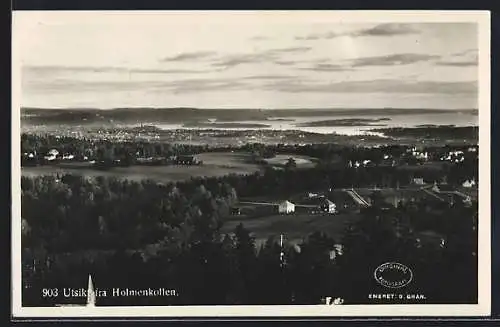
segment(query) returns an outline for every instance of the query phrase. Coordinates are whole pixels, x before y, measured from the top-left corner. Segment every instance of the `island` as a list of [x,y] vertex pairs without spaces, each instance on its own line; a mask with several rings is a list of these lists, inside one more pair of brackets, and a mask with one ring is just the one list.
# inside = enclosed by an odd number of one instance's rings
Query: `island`
[[385,124],[377,124],[380,122],[392,120],[389,118],[378,118],[374,119],[368,118],[351,118],[349,119],[334,119],[328,120],[314,121],[297,124],[295,126],[302,127],[333,127],[356,126],[388,126]]
[[443,125],[427,124],[421,124],[414,127],[419,128],[432,128],[441,127],[441,128],[446,127],[453,128],[457,126],[452,124],[450,125]]
[[269,117],[265,120],[270,121],[281,121],[288,122],[295,121],[295,119],[291,118],[279,118]]
[[268,128],[272,126],[267,124],[253,123],[240,123],[234,122],[220,123],[214,122],[216,123],[206,122],[191,122],[187,123],[183,123],[182,127],[187,128],[228,128],[226,129],[235,128]]

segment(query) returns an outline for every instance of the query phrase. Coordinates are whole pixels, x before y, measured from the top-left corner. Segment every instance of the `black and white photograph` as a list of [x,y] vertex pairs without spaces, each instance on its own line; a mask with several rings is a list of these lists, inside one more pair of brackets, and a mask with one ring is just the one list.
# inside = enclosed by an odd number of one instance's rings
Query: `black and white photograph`
[[12,193],[13,311],[18,317],[87,316],[230,317],[465,315],[490,315],[490,32],[488,12],[250,11],[13,11]]

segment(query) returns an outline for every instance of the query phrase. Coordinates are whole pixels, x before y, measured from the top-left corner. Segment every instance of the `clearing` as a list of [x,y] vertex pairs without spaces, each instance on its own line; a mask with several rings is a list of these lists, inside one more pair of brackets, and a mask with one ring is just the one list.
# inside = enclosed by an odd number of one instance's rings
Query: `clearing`
[[153,179],[161,182],[180,181],[189,179],[192,177],[209,177],[222,176],[230,174],[251,174],[261,169],[260,165],[247,162],[248,155],[243,153],[221,152],[217,153],[203,153],[196,156],[203,161],[203,165],[197,166],[181,166],[175,165],[153,166],[146,166],[138,165],[127,167],[114,167],[108,170],[101,170],[93,168],[87,163],[65,163],[50,165],[31,167],[22,167],[22,176],[33,176],[57,174],[70,174],[90,176],[107,176],[134,180]]
[[359,215],[354,213],[328,214],[322,214],[314,215],[306,213],[296,213],[286,215],[276,214],[254,218],[248,218],[232,219],[224,223],[221,232],[226,233],[233,232],[235,228],[238,224],[242,223],[245,228],[249,230],[256,240],[257,245],[263,244],[271,235],[277,238],[283,233],[288,243],[299,243],[309,235],[317,231],[324,232],[335,239],[338,243],[341,239],[347,223],[358,220]]

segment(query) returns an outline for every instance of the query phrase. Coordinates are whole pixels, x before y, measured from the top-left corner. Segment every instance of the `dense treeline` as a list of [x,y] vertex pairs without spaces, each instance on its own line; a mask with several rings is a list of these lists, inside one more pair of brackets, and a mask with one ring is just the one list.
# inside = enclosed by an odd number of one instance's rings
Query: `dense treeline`
[[[25,283],[23,298],[25,305],[40,305],[75,301],[75,299],[48,299],[41,297],[41,288],[60,287],[85,288],[88,274],[92,272],[97,288],[126,287],[133,288],[162,287],[176,289],[178,297],[158,297],[98,298],[98,305],[207,304],[318,304],[324,296],[342,297],[346,303],[369,303],[367,293],[385,292],[373,279],[373,270],[386,261],[400,261],[414,270],[415,280],[407,290],[424,294],[431,303],[471,303],[476,300],[477,270],[477,202],[467,207],[459,202],[452,205],[440,203],[409,203],[389,210],[373,194],[373,206],[363,211],[360,220],[346,227],[345,238],[336,241],[324,233],[311,234],[299,248],[287,244],[283,261],[279,260],[281,248],[272,237],[260,248],[247,230],[240,224],[231,235],[222,235],[220,231],[232,205],[242,196],[290,192],[318,186],[321,180],[327,183],[357,185],[378,178],[398,177],[394,170],[381,173],[368,169],[329,170],[320,168],[308,170],[267,171],[263,174],[198,179],[164,185],[151,181],[136,182],[100,177],[93,179],[76,176],[22,178],[23,279]],[[430,231],[437,233],[438,242],[427,241],[419,233]],[[334,245],[339,243],[343,245],[342,252]]]
[[171,143],[139,141],[114,142],[107,140],[98,140],[87,138],[78,138],[65,136],[21,134],[21,154],[34,154],[33,158],[23,155],[23,164],[42,164],[44,156],[52,149],[56,149],[61,155],[66,154],[71,154],[75,156],[74,160],[103,160],[120,159],[129,164],[135,163],[135,159],[139,157],[166,157],[189,154],[194,154],[211,150],[208,145],[169,144]]

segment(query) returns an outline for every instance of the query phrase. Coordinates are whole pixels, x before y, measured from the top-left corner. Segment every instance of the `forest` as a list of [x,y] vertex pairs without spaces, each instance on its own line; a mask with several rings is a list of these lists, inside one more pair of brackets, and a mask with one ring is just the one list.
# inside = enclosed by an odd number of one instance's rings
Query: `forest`
[[[164,184],[149,180],[139,182],[103,177],[90,178],[70,175],[56,176],[22,177],[22,230],[23,306],[39,306],[61,304],[72,299],[41,297],[41,288],[86,287],[88,275],[92,274],[97,288],[127,287],[134,288],[161,287],[175,289],[179,294],[174,297],[155,297],[99,298],[96,305],[170,305],[251,304],[318,304],[326,296],[343,299],[345,304],[371,303],[366,294],[387,291],[373,280],[373,270],[383,262],[398,261],[412,268],[415,279],[404,291],[425,294],[427,303],[476,303],[477,296],[477,203],[467,206],[459,201],[453,204],[415,201],[388,209],[376,192],[372,196],[372,206],[361,210],[360,219],[346,226],[343,239],[334,239],[320,231],[306,236],[303,244],[279,246],[279,235],[272,236],[263,246],[258,246],[249,230],[239,224],[232,233],[222,234],[220,230],[239,197],[293,192],[330,187],[368,186],[372,182],[391,184],[410,180],[412,172],[391,167],[335,169],[326,164],[307,170],[290,169],[282,171],[268,170],[247,176],[231,175],[223,177],[195,178],[188,181]],[[455,165],[448,171],[429,171],[427,178],[442,178],[445,174],[451,183],[476,172],[472,164]],[[419,235],[430,232],[439,235],[437,242]]]

